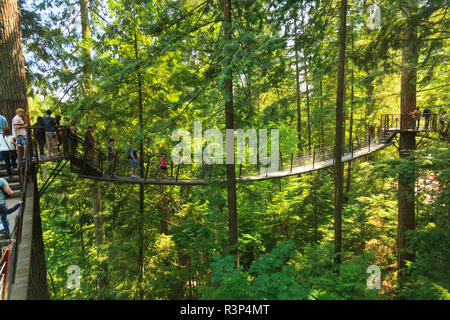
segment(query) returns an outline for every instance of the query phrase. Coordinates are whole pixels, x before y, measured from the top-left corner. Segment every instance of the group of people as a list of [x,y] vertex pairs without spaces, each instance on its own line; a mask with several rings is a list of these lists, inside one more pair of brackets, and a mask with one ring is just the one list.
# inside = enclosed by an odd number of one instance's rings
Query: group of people
[[[25,128],[28,126],[25,110],[20,108],[16,110],[16,114],[13,118],[10,126],[5,116],[0,115],[0,130],[1,134],[0,141],[0,161],[4,163],[5,168],[8,178],[13,178],[12,172],[17,166],[16,160],[19,158],[19,160],[24,158],[27,144],[27,133]],[[11,208],[7,208],[6,203],[6,198],[13,195],[13,191],[5,178],[0,177],[0,217],[2,228],[1,227],[2,238],[10,238],[10,231],[8,215],[14,212],[22,205],[22,201],[20,201]]]
[[[84,136],[84,146],[86,157],[86,159],[90,165],[90,166],[95,168],[98,160],[96,157],[96,140],[94,137],[94,132],[95,128],[93,126],[89,126]],[[110,137],[107,149],[107,157],[109,164],[108,171],[108,175],[112,178],[117,178],[116,173],[116,167],[117,155],[118,153],[115,148],[115,139]],[[135,179],[139,178],[138,174],[139,166],[139,156],[134,144],[134,141],[130,141],[127,152],[127,158],[130,163],[131,171],[130,176]],[[166,179],[168,175],[167,166],[167,161],[165,153],[163,153],[159,163],[159,168],[160,170],[157,179],[166,177]]]
[[[411,116],[413,120],[413,129],[415,130],[419,130],[420,124],[420,120],[421,116],[423,116],[425,121],[424,128],[426,130],[428,130],[429,126],[430,119],[433,114],[431,110],[427,107],[423,110],[423,112],[420,111],[419,107],[416,107],[413,111],[409,113]],[[445,127],[446,115],[446,111],[444,110],[440,114],[438,119],[441,127],[439,131],[444,131]]]
[[61,128],[57,128],[60,126],[61,116],[57,115],[53,119],[51,110],[47,110],[44,116],[38,116],[36,122],[32,127],[37,127],[34,131],[34,136],[39,146],[39,156],[45,156],[46,154],[44,150],[46,145],[48,149],[48,156],[57,155],[60,153],[61,137]]

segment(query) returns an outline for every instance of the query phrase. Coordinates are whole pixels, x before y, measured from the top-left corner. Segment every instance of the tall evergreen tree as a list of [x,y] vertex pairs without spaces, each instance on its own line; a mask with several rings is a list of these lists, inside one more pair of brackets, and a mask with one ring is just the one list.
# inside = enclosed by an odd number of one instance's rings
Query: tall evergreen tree
[[7,118],[9,123],[14,116],[16,109],[21,108],[28,112],[27,87],[26,84],[24,59],[22,49],[22,33],[20,23],[19,10],[17,0],[0,1],[0,94],[0,113]]

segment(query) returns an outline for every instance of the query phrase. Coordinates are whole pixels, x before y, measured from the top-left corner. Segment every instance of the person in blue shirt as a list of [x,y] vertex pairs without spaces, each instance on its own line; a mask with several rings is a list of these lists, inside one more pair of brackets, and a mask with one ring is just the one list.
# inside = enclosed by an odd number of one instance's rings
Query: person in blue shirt
[[423,110],[422,114],[425,120],[425,124],[424,129],[427,130],[428,130],[429,125],[429,121],[432,114],[431,110],[428,107]]
[[128,159],[130,160],[131,168],[131,178],[138,178],[138,168],[139,170],[138,156],[137,152],[134,146],[134,142],[130,140],[130,144],[128,150]]
[[6,118],[2,115],[0,115],[0,129],[1,133],[3,133],[2,130],[2,128],[8,125],[8,122]]
[[8,184],[8,183],[4,178],[0,178],[0,219],[3,225],[6,235],[7,238],[10,238],[10,233],[8,217],[7,216],[15,211],[21,206],[22,202],[23,201],[21,201],[11,208],[9,210],[6,206],[6,201],[5,199],[6,195],[10,195],[9,196],[13,194],[13,192]]

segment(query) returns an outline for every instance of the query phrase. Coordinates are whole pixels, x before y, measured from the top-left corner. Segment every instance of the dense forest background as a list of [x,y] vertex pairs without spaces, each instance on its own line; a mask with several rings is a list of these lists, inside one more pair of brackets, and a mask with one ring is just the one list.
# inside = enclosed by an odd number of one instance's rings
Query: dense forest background
[[[450,108],[449,32],[448,2],[444,0],[379,0],[380,28],[370,27],[372,1],[287,1],[231,0],[230,23],[224,23],[224,2],[215,0],[146,1],[128,0],[22,0],[20,6],[32,122],[47,109],[62,116],[62,125],[75,121],[80,134],[90,125],[95,125],[99,148],[105,150],[110,137],[115,138],[120,153],[118,174],[129,175],[126,151],[129,141],[135,140],[144,163],[151,163],[149,176],[156,176],[159,157],[174,146],[169,136],[177,127],[192,130],[194,120],[202,121],[203,128],[226,129],[227,85],[232,82],[235,128],[279,128],[281,153],[302,152],[336,144],[336,110],[338,76],[340,11],[346,14],[342,123],[345,145],[369,125],[379,125],[380,114],[400,113],[402,71],[414,68],[417,106],[439,113]],[[258,182],[236,184],[238,248],[230,245],[228,188],[222,182],[202,186],[144,186],[95,182],[79,179],[66,167],[41,199],[49,291],[52,299],[449,299],[450,149],[436,134],[424,139],[417,138],[418,146],[411,159],[399,158],[398,144],[345,165],[342,211],[342,251],[338,264],[335,259],[334,170],[325,169],[303,175]],[[399,207],[398,176],[412,175],[414,186],[415,230],[409,231],[408,251],[413,254],[404,277],[399,277],[397,234]],[[367,289],[369,265],[381,267],[382,289]],[[77,265],[81,271],[81,289],[67,289],[68,266]],[[43,181],[55,164],[44,164],[39,170]],[[181,174],[194,175],[202,168],[190,167]],[[407,50],[415,57],[405,67]],[[215,174],[225,174],[225,167],[217,166]],[[413,37],[405,37],[413,29]]]

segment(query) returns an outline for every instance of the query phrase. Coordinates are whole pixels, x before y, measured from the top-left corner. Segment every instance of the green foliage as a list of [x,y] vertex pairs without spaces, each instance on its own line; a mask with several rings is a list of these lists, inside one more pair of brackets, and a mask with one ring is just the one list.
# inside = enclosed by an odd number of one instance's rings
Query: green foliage
[[[282,299],[449,299],[449,256],[448,209],[450,205],[450,150],[447,144],[430,133],[408,159],[398,159],[397,150],[392,146],[369,156],[352,161],[348,188],[343,213],[343,259],[339,270],[333,263],[333,241],[334,171],[326,169],[299,176],[237,185],[240,267],[236,267],[228,245],[227,188],[220,182],[196,187],[145,186],[143,215],[138,210],[139,186],[101,183],[105,239],[103,246],[96,246],[90,181],[81,180],[66,167],[41,199],[42,219],[51,299]],[[62,124],[76,120],[81,135],[88,125],[95,124],[99,148],[104,150],[110,137],[116,138],[116,147],[119,152],[118,175],[129,175],[129,163],[124,155],[130,140],[144,143],[144,160],[149,162],[149,177],[155,177],[161,151],[170,152],[173,144],[169,137],[176,128],[190,129],[194,119],[202,122],[204,128],[224,129],[223,82],[225,78],[224,60],[231,59],[235,128],[279,128],[284,171],[290,167],[290,155],[298,153],[298,143],[307,151],[307,132],[311,130],[311,148],[332,147],[335,139],[335,111],[337,71],[337,1],[258,1],[245,0],[233,1],[233,39],[227,45],[223,40],[223,5],[221,1],[185,0],[139,1],[129,0],[89,1],[91,37],[84,44],[81,38],[78,2],[37,0],[23,2],[22,19],[32,122],[48,108],[62,115]],[[353,144],[360,143],[366,125],[377,125],[381,113],[397,113],[400,96],[402,33],[407,21],[413,21],[418,27],[417,106],[432,106],[433,113],[448,109],[449,93],[447,8],[444,1],[423,1],[417,11],[406,17],[397,0],[381,3],[382,25],[380,31],[366,28],[367,6],[373,2],[350,0],[348,14],[346,64],[345,143],[349,145],[351,115]],[[410,279],[403,288],[398,288],[395,273],[398,199],[396,182],[400,174],[416,178],[417,231],[411,234],[410,250],[416,253],[416,260],[410,263]],[[366,289],[367,267],[373,264],[380,266],[383,276],[382,292]],[[75,264],[81,269],[81,290],[68,290],[66,269]],[[181,168],[180,177],[198,175],[202,168]],[[301,73],[299,99],[296,90],[296,63]],[[91,88],[87,91],[83,84],[86,73],[92,75]],[[43,168],[54,169],[53,163],[40,167],[39,184],[44,183]],[[224,175],[225,166],[214,166],[213,177]],[[139,276],[140,248],[144,256],[142,282]],[[88,46],[91,52],[90,60],[82,53]],[[297,101],[300,105],[301,119],[297,115]]]
[[281,242],[269,253],[262,255],[260,260],[253,262],[248,271],[245,271],[235,266],[234,256],[216,257],[212,265],[214,272],[211,281],[210,287],[202,287],[198,289],[203,293],[202,297],[208,299],[257,299],[261,300],[266,299],[296,299],[304,300],[313,298],[313,292],[302,285],[295,280],[295,268],[292,263],[293,259],[296,255],[293,241]]

